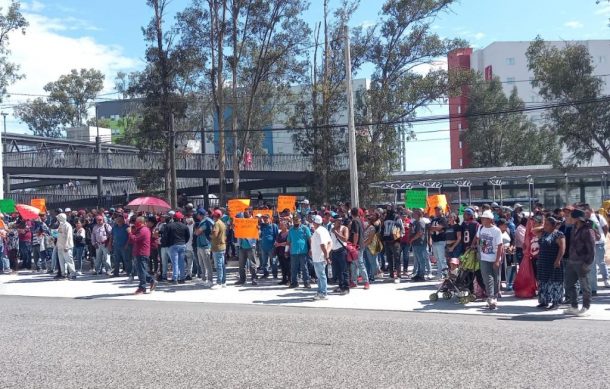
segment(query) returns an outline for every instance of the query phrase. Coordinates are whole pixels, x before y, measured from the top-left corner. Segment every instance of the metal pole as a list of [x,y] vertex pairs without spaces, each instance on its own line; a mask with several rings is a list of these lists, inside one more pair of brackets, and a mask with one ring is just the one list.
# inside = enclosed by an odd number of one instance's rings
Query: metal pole
[[0,113],[3,117],[3,124],[4,134],[8,133],[7,132],[6,122],[6,118],[8,114],[9,113],[2,112]]
[[[99,131],[98,114],[98,107],[95,103],[95,114],[96,136],[95,140],[96,144],[96,150],[98,163],[97,164],[98,169],[101,168],[102,150],[102,146],[101,139]],[[100,207],[103,194],[103,179],[101,175],[97,175],[97,187],[98,207]]]
[[568,205],[569,203],[569,178],[567,173],[565,173],[565,205]]
[[174,123],[174,115],[172,112],[171,116],[170,127],[170,156],[170,189],[171,193],[170,196],[171,206],[176,209],[177,206],[177,187],[176,164],[175,157],[176,141]]
[[[202,114],[202,119],[201,142],[201,152],[204,164],[202,167],[202,172],[206,170],[205,163],[206,154],[205,156],[206,149],[205,138],[205,127],[203,124],[204,119]],[[207,211],[209,208],[209,190],[208,183],[207,179],[204,174],[202,178],[203,188],[204,203],[204,207]]]
[[358,176],[357,157],[354,116],[354,107],[352,89],[352,78],[350,45],[349,30],[348,26],[344,26],[345,52],[346,80],[346,86],[348,113],[348,129],[350,172],[351,200],[352,207],[359,207]]

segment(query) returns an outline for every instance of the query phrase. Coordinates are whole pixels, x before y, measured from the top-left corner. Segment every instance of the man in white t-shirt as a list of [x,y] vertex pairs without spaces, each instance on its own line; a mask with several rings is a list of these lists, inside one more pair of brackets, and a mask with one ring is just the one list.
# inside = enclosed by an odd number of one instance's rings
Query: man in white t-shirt
[[327,277],[325,271],[325,267],[330,261],[331,238],[328,230],[323,225],[323,221],[321,215],[315,215],[313,218],[313,225],[315,230],[311,237],[311,254],[314,268],[316,273],[318,288],[317,294],[314,296],[314,300],[327,300]]
[[497,226],[493,225],[494,216],[491,210],[486,210],[481,217],[482,226],[478,231],[475,240],[475,244],[478,248],[480,256],[480,266],[481,272],[485,285],[486,293],[488,297],[487,302],[489,309],[496,309],[497,305],[496,297],[499,290],[496,290],[499,284],[500,268],[503,256],[503,247],[502,232]]

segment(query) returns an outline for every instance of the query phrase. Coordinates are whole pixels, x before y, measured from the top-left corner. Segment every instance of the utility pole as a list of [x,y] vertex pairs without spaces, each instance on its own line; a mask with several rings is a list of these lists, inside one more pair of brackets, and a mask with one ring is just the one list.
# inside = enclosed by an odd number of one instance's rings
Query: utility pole
[[177,187],[176,164],[176,136],[174,124],[174,115],[172,112],[170,120],[170,148],[169,152],[170,174],[170,196],[171,206],[176,209],[177,206]]
[[350,50],[350,45],[349,28],[344,25],[345,53],[346,79],[347,106],[348,108],[348,130],[349,152],[350,183],[351,189],[351,201],[352,207],[359,207],[358,178],[357,155],[354,116],[354,108],[352,86],[351,55]]
[[[102,146],[100,134],[99,130],[98,115],[98,108],[96,103],[95,105],[95,113],[96,135],[95,141],[96,143],[96,149],[98,164],[97,162],[98,170],[102,165]],[[98,208],[102,204],[103,188],[103,180],[101,175],[97,175],[97,186]]]
[[[206,157],[206,151],[205,128],[203,114],[202,116],[201,139],[201,152],[203,160],[204,166],[203,164],[202,172],[206,171],[205,167]],[[208,181],[206,177],[204,172],[203,174],[202,180],[203,188],[204,203],[204,207],[207,211],[209,208],[209,192]]]

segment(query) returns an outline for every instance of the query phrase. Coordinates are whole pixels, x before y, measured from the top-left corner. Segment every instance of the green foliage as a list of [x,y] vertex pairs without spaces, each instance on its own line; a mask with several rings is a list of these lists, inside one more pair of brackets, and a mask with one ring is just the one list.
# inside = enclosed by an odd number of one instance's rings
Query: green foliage
[[467,46],[467,42],[457,39],[442,39],[431,30],[431,23],[438,14],[447,10],[455,2],[451,0],[387,0],[382,7],[381,20],[355,39],[355,43],[365,54],[364,61],[373,65],[375,69],[371,78],[370,88],[363,97],[360,120],[386,124],[379,124],[360,129],[358,144],[358,158],[361,175],[361,185],[360,192],[363,202],[371,202],[379,194],[372,191],[368,184],[386,179],[391,171],[397,167],[402,138],[411,138],[410,125],[390,123],[398,121],[406,121],[415,117],[418,109],[447,96],[450,90],[448,71],[433,66],[439,58],[446,58],[448,52],[454,49]]
[[[551,130],[545,127],[538,128],[535,123],[522,112],[514,112],[525,108],[524,102],[518,97],[516,87],[512,91],[509,97],[505,95],[500,79],[496,77],[489,81],[484,80],[481,74],[476,74],[470,88],[467,114],[469,123],[468,128],[462,134],[461,140],[470,154],[472,167],[490,167],[536,165],[556,162],[559,150]],[[486,114],[484,113],[506,112],[499,114]]]
[[610,101],[602,94],[603,80],[595,75],[593,60],[586,46],[578,44],[567,44],[563,49],[551,46],[538,37],[530,46],[527,51],[528,66],[535,76],[531,86],[539,89],[539,93],[547,102],[564,103],[564,105],[548,110],[545,116],[550,127],[561,143],[572,154],[564,163],[572,164],[591,161],[594,156],[599,155],[610,165]]
[[6,93],[7,87],[23,77],[19,72],[19,66],[9,61],[10,52],[9,47],[9,36],[11,32],[19,30],[24,34],[27,26],[29,25],[27,21],[21,13],[20,6],[20,2],[15,0],[11,0],[5,12],[0,6],[0,103]]
[[60,76],[58,80],[47,84],[43,89],[50,94],[46,99],[39,98],[17,105],[14,110],[17,117],[26,124],[33,135],[53,137],[61,137],[64,125],[75,127],[87,124],[88,111],[92,106],[98,94],[103,88],[104,75],[100,71],[93,69],[81,69],[80,71],[73,69],[70,74]]

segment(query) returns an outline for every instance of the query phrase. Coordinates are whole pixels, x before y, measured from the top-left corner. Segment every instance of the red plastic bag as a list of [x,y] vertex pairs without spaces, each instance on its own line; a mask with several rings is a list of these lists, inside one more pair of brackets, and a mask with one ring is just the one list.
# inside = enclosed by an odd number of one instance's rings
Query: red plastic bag
[[532,226],[533,228],[533,221],[531,218],[528,222],[524,244],[524,256],[521,263],[513,285],[515,297],[520,298],[532,298],[536,296],[537,286],[537,282],[534,273],[532,261],[532,248],[531,244],[533,235]]

